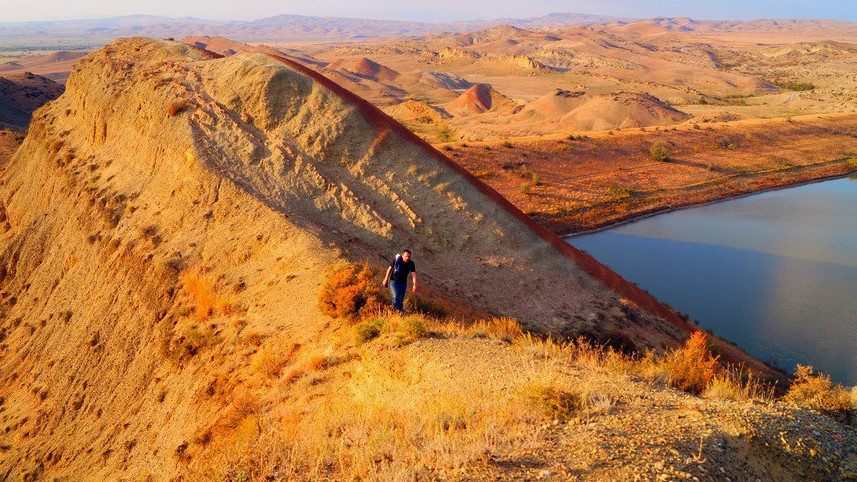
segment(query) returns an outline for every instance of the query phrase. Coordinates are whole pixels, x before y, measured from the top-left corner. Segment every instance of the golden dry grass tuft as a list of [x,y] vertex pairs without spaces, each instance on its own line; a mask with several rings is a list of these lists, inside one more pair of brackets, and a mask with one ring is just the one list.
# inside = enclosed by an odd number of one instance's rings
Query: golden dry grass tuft
[[769,401],[774,400],[774,387],[763,382],[751,372],[746,371],[741,367],[731,367],[717,373],[710,381],[702,393],[702,397],[711,398],[744,401],[748,400]]
[[854,408],[854,403],[850,394],[839,384],[832,383],[830,377],[821,372],[816,372],[812,366],[797,365],[795,373],[796,379],[789,389],[784,398],[788,402],[792,403],[800,407],[809,408],[833,414],[847,416]]
[[203,321],[214,315],[228,315],[235,309],[235,301],[231,296],[222,292],[217,289],[218,277],[201,269],[194,269],[183,272],[180,278],[180,282],[183,289],[193,302],[193,310],[197,319]]
[[269,378],[277,378],[283,369],[291,360],[298,347],[295,343],[286,347],[271,345],[262,346],[256,353],[253,358],[251,364],[251,368],[256,372],[264,375]]

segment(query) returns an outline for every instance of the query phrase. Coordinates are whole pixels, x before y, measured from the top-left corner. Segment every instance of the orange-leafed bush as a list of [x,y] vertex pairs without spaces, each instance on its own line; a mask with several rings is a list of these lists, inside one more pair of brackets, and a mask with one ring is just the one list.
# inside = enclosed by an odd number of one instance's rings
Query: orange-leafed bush
[[334,318],[353,319],[365,313],[381,304],[382,296],[378,286],[379,280],[366,263],[361,267],[351,264],[342,264],[334,269],[327,278],[320,292],[318,306],[322,312]]
[[675,350],[666,357],[662,363],[669,377],[670,383],[673,387],[695,394],[699,394],[703,392],[716,375],[718,368],[718,357],[713,356],[709,347],[709,338],[704,332],[696,331],[690,337],[682,348]]
[[183,273],[180,280],[182,287],[192,300],[194,305],[193,308],[195,315],[199,320],[207,320],[210,316],[218,314],[222,315],[229,314],[234,308],[234,302],[230,297],[218,292],[216,288],[217,278],[211,274],[200,270],[193,270]]

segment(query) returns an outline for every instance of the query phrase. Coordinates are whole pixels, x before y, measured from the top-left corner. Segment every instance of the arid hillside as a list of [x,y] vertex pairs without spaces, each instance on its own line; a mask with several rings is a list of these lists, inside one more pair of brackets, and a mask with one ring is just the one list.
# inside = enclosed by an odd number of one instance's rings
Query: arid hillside
[[2,233],[0,237],[0,280],[2,320],[0,387],[5,428],[0,472],[57,476],[160,478],[177,473],[176,461],[196,457],[211,438],[229,428],[237,406],[222,402],[226,394],[262,389],[247,371],[263,339],[277,349],[325,343],[332,320],[318,311],[316,300],[327,269],[340,261],[366,262],[378,271],[404,246],[415,251],[423,297],[469,310],[472,316],[510,316],[531,330],[561,334],[619,335],[640,349],[676,346],[687,336],[687,326],[671,311],[537,225],[497,194],[369,104],[309,70],[278,57],[257,53],[223,57],[185,44],[136,38],[118,41],[82,59],[72,71],[65,94],[36,112],[26,138],[2,177]]
[[18,74],[7,74],[0,76],[0,129],[16,129],[20,131],[26,130],[33,112],[45,103],[58,97],[64,90],[63,86],[54,82],[47,78],[27,72]]

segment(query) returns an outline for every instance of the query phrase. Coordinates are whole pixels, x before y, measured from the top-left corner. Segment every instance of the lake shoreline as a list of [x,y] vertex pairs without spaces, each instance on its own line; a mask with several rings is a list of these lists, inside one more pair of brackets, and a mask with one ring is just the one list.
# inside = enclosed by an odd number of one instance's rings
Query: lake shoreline
[[[652,207],[642,210],[636,214],[632,214],[617,220],[606,220],[600,224],[596,222],[596,227],[564,233],[560,231],[553,231],[562,238],[570,238],[583,235],[596,233],[659,215],[686,209],[730,201],[768,192],[798,187],[828,181],[847,178],[851,176],[857,175],[857,167],[846,173],[837,172],[832,174],[826,173],[819,176],[792,182],[787,181],[773,184],[759,189],[730,195],[714,195],[709,199],[675,206],[657,207]],[[744,179],[751,179],[755,177],[751,175]],[[656,206],[653,202],[651,206]]]

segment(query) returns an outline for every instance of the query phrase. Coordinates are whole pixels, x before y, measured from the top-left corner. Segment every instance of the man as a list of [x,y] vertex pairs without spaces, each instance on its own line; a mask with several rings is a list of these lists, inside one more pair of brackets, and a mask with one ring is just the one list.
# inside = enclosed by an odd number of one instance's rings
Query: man
[[394,260],[388,268],[382,285],[387,288],[388,282],[393,298],[393,305],[396,310],[403,311],[403,305],[405,294],[407,287],[407,278],[409,273],[413,276],[412,290],[415,294],[417,290],[417,278],[415,270],[415,265],[411,258],[411,252],[405,248],[401,255],[397,254]]

